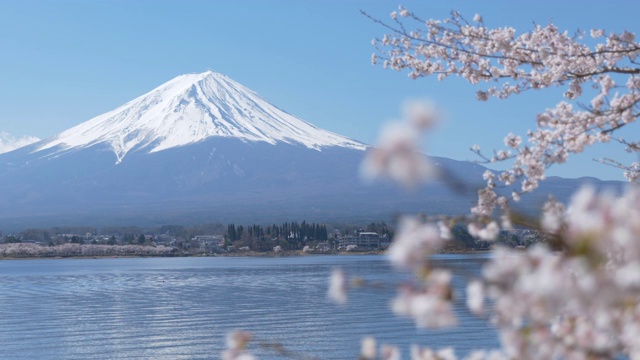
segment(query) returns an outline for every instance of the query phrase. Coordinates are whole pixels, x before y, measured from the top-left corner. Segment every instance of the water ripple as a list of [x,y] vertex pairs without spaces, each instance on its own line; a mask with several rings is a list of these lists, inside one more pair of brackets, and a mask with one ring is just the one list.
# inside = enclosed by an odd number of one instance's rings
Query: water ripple
[[[289,349],[301,353],[314,354],[323,359],[356,358],[361,336],[374,335],[383,342],[401,344],[406,352],[411,343],[429,344],[434,346],[455,345],[465,350],[496,345],[495,335],[484,321],[475,318],[462,308],[456,309],[461,319],[461,327],[445,331],[417,331],[409,320],[396,318],[390,313],[388,303],[395,293],[391,286],[362,289],[352,294],[349,305],[341,308],[326,301],[327,278],[331,268],[338,266],[371,282],[390,284],[404,276],[391,271],[382,257],[306,257],[277,259],[212,258],[113,259],[37,261],[33,260],[0,262],[0,314],[0,357],[10,359],[217,359],[223,347],[225,334],[235,329],[251,329],[259,342],[282,343]],[[478,274],[482,259],[465,257],[441,260],[459,274]],[[267,350],[255,349],[262,359],[279,358]]]

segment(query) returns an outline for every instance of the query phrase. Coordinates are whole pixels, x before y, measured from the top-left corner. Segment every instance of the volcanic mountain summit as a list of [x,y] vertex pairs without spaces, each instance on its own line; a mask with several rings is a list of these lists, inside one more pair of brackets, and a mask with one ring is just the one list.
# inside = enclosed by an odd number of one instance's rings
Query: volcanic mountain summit
[[97,144],[107,144],[113,151],[119,164],[131,150],[144,150],[151,153],[199,142],[211,137],[235,138],[244,141],[262,141],[271,144],[282,143],[299,144],[311,149],[319,150],[324,147],[337,146],[352,149],[363,150],[366,145],[322,129],[291,115],[274,106],[254,92],[224,75],[208,71],[203,73],[181,75],[114,110],[96,117],[43,142],[36,148],[36,152],[58,147],[56,153],[93,146]]

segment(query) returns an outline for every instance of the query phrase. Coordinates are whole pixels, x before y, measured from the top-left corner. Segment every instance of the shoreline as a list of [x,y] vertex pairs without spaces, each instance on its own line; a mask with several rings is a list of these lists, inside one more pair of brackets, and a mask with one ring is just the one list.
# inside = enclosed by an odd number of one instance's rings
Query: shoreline
[[[177,258],[200,257],[229,257],[266,258],[289,257],[316,256],[357,256],[386,255],[387,251],[353,251],[349,252],[345,251],[327,252],[305,252],[301,250],[290,250],[277,253],[271,252],[260,252],[250,251],[227,253],[201,254],[189,255],[94,255],[80,256],[76,255],[66,256],[46,256],[0,257],[0,261],[7,260],[32,260],[49,259],[53,260],[70,259],[89,259],[144,258]],[[490,253],[492,250],[442,250],[433,254],[475,254]]]

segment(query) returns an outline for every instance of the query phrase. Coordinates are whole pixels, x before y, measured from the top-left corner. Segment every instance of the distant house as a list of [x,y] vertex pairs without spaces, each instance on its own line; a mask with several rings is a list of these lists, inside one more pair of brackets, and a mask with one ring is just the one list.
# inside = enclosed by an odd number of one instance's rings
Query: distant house
[[387,248],[389,245],[389,240],[388,235],[380,235],[375,232],[361,232],[356,236],[349,236],[338,239],[340,249],[346,249],[349,245],[353,245],[357,246],[357,249],[364,250],[378,250]]
[[176,240],[175,236],[173,236],[165,234],[157,234],[159,235],[155,235],[155,241],[158,245],[159,244],[174,246],[176,245]]
[[198,244],[201,251],[209,253],[214,252],[218,253],[224,251],[223,248],[224,239],[220,236],[214,235],[200,235],[194,237],[193,241]]
[[193,238],[193,240],[200,243],[204,242],[211,243],[221,243],[223,240],[222,236],[216,235],[198,235]]

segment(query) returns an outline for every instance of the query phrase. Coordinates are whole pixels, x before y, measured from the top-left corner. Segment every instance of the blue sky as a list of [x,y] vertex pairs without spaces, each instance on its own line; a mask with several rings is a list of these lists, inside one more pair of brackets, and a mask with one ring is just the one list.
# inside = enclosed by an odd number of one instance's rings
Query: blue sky
[[[475,88],[456,78],[439,82],[434,78],[411,80],[406,75],[370,65],[371,39],[384,35],[384,29],[358,13],[360,9],[385,20],[398,4],[390,1],[264,1],[66,1],[2,1],[0,6],[0,131],[19,136],[30,135],[46,138],[116,107],[183,73],[211,70],[223,73],[254,90],[279,107],[320,127],[369,143],[374,143],[380,126],[398,116],[400,104],[407,98],[430,98],[446,113],[446,121],[423,143],[426,153],[462,160],[475,159],[468,148],[475,143],[488,150],[501,147],[503,138],[508,132],[523,133],[534,126],[535,114],[555,105],[561,98],[559,90],[533,92],[505,101],[479,102],[475,100]],[[425,18],[444,18],[454,8],[470,18],[479,12],[489,26],[512,26],[519,30],[529,30],[534,23],[546,24],[552,19],[559,28],[568,30],[602,28],[612,31],[628,30],[639,34],[640,2],[562,1],[412,1],[402,3]],[[607,179],[622,179],[619,170],[594,163],[592,157],[614,156],[625,161],[634,160],[619,147],[601,146],[551,170],[550,174],[570,177],[595,176]]]

